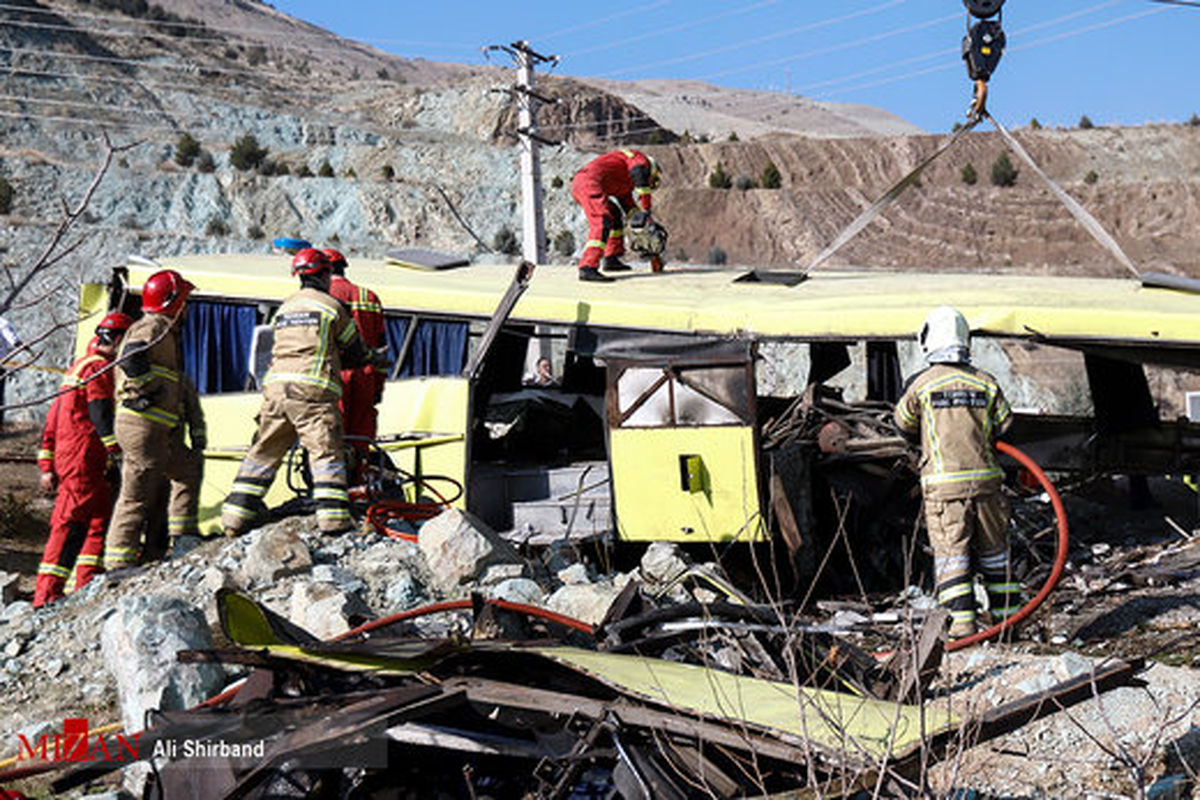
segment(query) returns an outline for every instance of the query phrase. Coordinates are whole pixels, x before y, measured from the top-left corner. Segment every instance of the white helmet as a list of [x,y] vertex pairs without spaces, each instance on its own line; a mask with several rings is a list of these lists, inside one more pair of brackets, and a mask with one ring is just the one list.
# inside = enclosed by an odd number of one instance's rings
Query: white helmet
[[918,335],[918,340],[926,360],[932,363],[957,363],[969,361],[970,329],[965,317],[955,308],[948,306],[939,306],[929,313]]

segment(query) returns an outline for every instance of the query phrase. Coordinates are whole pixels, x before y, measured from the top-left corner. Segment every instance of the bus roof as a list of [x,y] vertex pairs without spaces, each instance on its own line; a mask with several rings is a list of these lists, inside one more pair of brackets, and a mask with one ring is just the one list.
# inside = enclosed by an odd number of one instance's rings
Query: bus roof
[[[637,271],[621,275],[612,283],[580,283],[572,266],[540,266],[509,319],[517,321],[715,335],[745,335],[762,338],[845,340],[912,337],[930,308],[947,303],[963,311],[976,333],[1048,340],[1200,348],[1200,296],[1179,290],[1146,287],[1132,279],[1047,277],[1009,274],[820,270],[794,286],[770,282],[734,282],[749,270],[677,267],[661,273]],[[473,265],[442,271],[424,271],[376,259],[352,258],[346,277],[377,292],[388,310],[482,318],[489,318],[513,277],[514,265]],[[177,269],[197,286],[197,296],[279,302],[297,289],[286,255],[191,255],[162,259],[162,267]],[[130,282],[136,289],[156,269],[137,260],[129,264]]]

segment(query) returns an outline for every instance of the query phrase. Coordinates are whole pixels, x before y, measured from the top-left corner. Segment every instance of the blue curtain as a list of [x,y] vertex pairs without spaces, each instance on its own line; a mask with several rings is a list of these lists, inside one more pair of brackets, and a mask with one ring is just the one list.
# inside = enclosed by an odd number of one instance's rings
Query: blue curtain
[[248,358],[251,340],[257,317],[256,307],[252,305],[214,302],[203,300],[189,300],[182,333],[185,371],[194,382],[200,394],[244,391],[248,370]]
[[388,355],[389,363],[394,365],[399,357],[399,352],[404,343],[409,325],[409,317],[384,316],[386,336],[388,347]]
[[[469,324],[464,322],[447,322],[427,320],[418,320],[408,356],[397,375],[402,378],[436,375],[460,375],[466,360]],[[387,318],[387,329],[391,359],[395,361],[407,331],[408,319]]]

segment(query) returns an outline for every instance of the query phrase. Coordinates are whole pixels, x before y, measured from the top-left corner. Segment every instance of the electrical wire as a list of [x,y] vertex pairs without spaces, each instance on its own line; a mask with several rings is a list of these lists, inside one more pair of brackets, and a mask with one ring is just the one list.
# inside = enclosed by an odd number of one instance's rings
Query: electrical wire
[[884,2],[871,7],[846,14],[817,21],[756,37],[735,42],[673,58],[639,64],[605,73],[600,73],[598,77],[608,77],[627,74],[638,71],[692,61],[712,55],[741,49],[748,46],[830,26],[842,22],[879,12],[906,2],[906,0],[886,0]]
[[777,4],[780,0],[760,0],[748,5],[688,22],[668,27],[659,27],[638,35],[617,38],[608,43],[572,51],[569,55],[576,57],[634,44],[638,42],[660,37],[696,28],[714,21],[750,12],[768,6]]
[[657,0],[649,4],[637,3],[633,7],[588,22],[557,30],[537,37],[539,41],[552,39],[600,26],[616,20],[630,16],[644,14],[654,9],[670,4],[673,0]]

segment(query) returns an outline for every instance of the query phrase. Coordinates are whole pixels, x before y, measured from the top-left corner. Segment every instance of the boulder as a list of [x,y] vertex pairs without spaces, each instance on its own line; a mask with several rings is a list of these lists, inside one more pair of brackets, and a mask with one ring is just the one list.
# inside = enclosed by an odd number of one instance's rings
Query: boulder
[[666,542],[654,542],[649,545],[642,558],[640,565],[643,581],[651,586],[660,586],[669,584],[685,571],[688,567],[688,561],[682,552],[676,545]]
[[496,599],[529,605],[542,606],[546,603],[546,594],[536,582],[531,579],[522,577],[517,577],[504,580],[489,587],[486,591],[487,596]]
[[242,571],[249,584],[256,585],[268,585],[283,577],[308,571],[312,566],[312,556],[307,546],[295,532],[285,527],[269,527],[258,530],[248,547],[242,566]]
[[460,594],[463,585],[477,580],[489,566],[500,564],[524,564],[523,560],[511,545],[499,536],[480,520],[468,512],[452,508],[423,523],[419,537],[419,546],[431,571],[436,587],[449,594]]
[[599,624],[618,595],[620,590],[615,583],[606,580],[593,583],[567,584],[556,591],[546,600],[546,607],[551,610],[593,625]]
[[213,641],[203,611],[177,598],[153,594],[139,594],[122,598],[104,623],[101,632],[101,647],[104,663],[116,680],[123,723],[127,730],[141,730],[144,726],[144,714],[147,709],[179,710],[190,707],[210,697],[222,688],[225,678],[224,670],[217,664],[182,664],[177,662],[175,653],[185,649],[212,649]]
[[290,599],[288,619],[319,638],[326,640],[350,630],[359,619],[373,615],[357,594],[344,591],[333,583],[319,582],[301,582],[294,587]]

